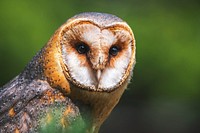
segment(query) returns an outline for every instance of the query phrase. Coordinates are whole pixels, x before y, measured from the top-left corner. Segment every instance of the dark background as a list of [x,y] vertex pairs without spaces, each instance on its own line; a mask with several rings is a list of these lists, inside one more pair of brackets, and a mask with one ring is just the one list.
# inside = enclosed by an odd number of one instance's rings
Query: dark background
[[100,132],[105,133],[115,132],[120,133],[124,132],[131,133],[200,133],[200,108],[199,104],[200,100],[200,27],[200,0],[131,0],[127,1],[113,0],[104,0],[100,1],[90,0],[61,0],[55,1],[45,0],[41,1],[37,0],[32,1],[20,0],[0,0],[0,86],[2,86],[22,71],[24,67],[30,60],[43,46],[49,39],[56,29],[69,18],[78,13],[92,11],[101,12],[105,12],[117,15],[126,21],[132,28],[136,38],[137,54],[137,62],[132,80],[127,90],[124,94],[120,102],[114,110],[111,115],[101,128]]

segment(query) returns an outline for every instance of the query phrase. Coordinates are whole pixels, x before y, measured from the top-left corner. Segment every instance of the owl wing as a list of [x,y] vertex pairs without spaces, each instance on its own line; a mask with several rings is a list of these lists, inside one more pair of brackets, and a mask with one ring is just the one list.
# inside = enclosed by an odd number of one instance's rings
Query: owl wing
[[69,131],[72,130],[72,123],[76,123],[78,119],[78,125],[84,127],[82,120],[80,116],[78,108],[76,107],[68,97],[64,97],[62,93],[57,90],[52,88],[46,81],[41,80],[37,80],[29,81],[21,83],[20,78],[16,76],[16,78],[2,88],[1,87],[0,98],[0,132],[13,132],[17,133],[22,132],[38,132],[36,131],[48,132],[49,128],[55,130],[56,133],[58,130],[64,131],[63,130]]

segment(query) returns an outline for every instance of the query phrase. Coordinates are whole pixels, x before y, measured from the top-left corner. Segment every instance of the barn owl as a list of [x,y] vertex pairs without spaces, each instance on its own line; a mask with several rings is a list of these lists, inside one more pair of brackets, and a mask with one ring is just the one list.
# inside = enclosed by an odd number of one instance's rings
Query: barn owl
[[[20,74],[0,89],[0,132],[12,132],[16,133],[27,132],[41,132],[45,129],[55,129],[60,132],[74,132],[73,128],[76,127],[81,132],[85,132],[94,133],[98,132],[100,127],[109,115],[118,102],[121,96],[129,83],[136,60],[135,57],[136,50],[134,34],[128,24],[119,18],[111,14],[90,12],[91,13],[81,13],[71,18],[58,29],[53,35],[47,44],[37,53]],[[75,126],[78,122],[77,120],[81,121],[77,127]],[[53,125],[50,127],[47,126],[54,121]]]

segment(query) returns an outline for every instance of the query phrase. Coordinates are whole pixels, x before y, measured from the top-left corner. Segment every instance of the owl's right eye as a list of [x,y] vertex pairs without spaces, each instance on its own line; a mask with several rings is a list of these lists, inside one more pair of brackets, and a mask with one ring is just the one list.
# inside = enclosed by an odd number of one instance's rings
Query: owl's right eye
[[89,47],[84,43],[82,42],[80,44],[79,42],[76,46],[76,49],[79,54],[85,54],[89,51]]

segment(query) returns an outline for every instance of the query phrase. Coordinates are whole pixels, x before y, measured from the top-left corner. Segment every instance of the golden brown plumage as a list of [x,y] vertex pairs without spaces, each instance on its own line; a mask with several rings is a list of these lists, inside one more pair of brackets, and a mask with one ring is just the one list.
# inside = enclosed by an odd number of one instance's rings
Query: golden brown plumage
[[39,130],[44,128],[56,118],[56,127],[61,131],[67,130],[69,133],[78,118],[84,123],[80,132],[98,132],[101,125],[105,120],[118,102],[129,82],[135,62],[135,40],[132,32],[129,26],[119,18],[113,15],[101,13],[82,13],[70,19],[57,30],[50,40],[25,68],[23,72],[7,84],[1,88],[0,95],[0,132],[36,132]]

